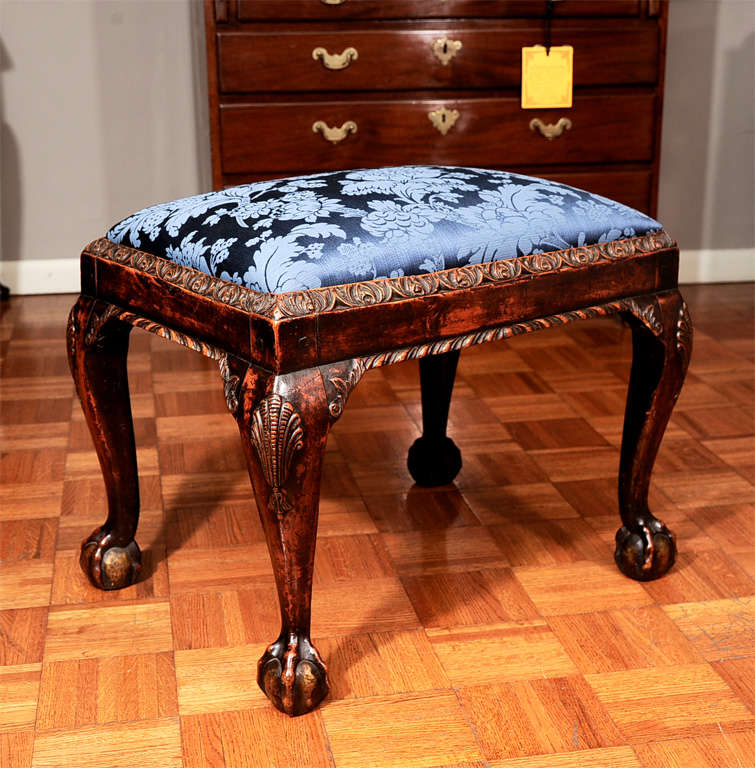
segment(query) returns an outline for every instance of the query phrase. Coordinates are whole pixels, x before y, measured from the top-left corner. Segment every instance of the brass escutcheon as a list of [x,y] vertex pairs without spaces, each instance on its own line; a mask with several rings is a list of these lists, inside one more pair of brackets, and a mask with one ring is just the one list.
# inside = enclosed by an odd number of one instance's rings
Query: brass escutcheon
[[442,107],[428,113],[428,117],[434,126],[442,135],[446,135],[459,118],[460,114],[456,109],[449,109]]
[[446,37],[435,40],[432,44],[432,52],[444,67],[453,59],[456,54],[462,47],[462,42],[458,40],[452,40]]
[[545,138],[550,141],[557,137],[561,136],[565,130],[570,130],[572,127],[572,122],[569,118],[561,117],[556,124],[545,124],[538,118],[532,119],[529,124],[530,130],[539,132]]
[[344,122],[340,128],[336,127],[329,127],[325,122],[317,120],[312,126],[313,133],[319,133],[328,141],[334,144],[338,143],[344,139],[350,134],[357,134],[357,124],[351,120]]
[[324,47],[316,47],[312,52],[312,57],[315,61],[320,60],[325,68],[331,70],[342,70],[349,66],[351,62],[358,60],[358,53],[356,49],[352,47],[347,47],[341,54],[330,54]]

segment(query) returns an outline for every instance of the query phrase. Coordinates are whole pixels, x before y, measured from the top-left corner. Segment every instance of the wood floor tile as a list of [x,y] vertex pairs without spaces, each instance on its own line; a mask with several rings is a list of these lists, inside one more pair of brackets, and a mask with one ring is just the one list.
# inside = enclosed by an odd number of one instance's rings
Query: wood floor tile
[[660,473],[655,475],[655,482],[668,497],[681,508],[746,503],[752,503],[755,498],[755,490],[751,484],[735,471],[707,471],[694,474],[683,472],[664,474]]
[[204,591],[184,592],[171,595],[171,615],[175,650],[181,650],[231,646],[258,643],[262,646],[272,641],[279,631],[280,617],[277,594],[273,584],[228,590],[212,589]]
[[427,531],[413,531],[383,534],[382,539],[400,575],[430,575],[434,573],[447,573],[505,566],[509,564],[506,557],[487,528],[480,526]]
[[330,681],[329,701],[335,702],[347,698],[379,696],[449,688],[449,680],[440,664],[426,635],[421,629],[408,632],[385,632],[348,636],[326,638],[320,641],[319,649],[327,664]]
[[90,725],[141,720],[150,720],[177,716],[176,681],[172,653],[166,652],[159,654],[151,654],[79,659],[47,663],[43,666],[40,685],[36,727],[38,731],[57,729],[75,729]]
[[573,519],[579,516],[575,510],[550,483],[533,483],[529,484],[514,484],[477,490],[470,488],[463,490],[463,497],[477,518],[484,524],[488,525],[522,520]]
[[736,731],[683,739],[675,739],[636,745],[635,750],[642,762],[642,768],[755,768],[755,731]]
[[122,724],[91,726],[73,730],[58,730],[38,734],[35,739],[32,768],[91,768],[93,758],[106,768],[131,768],[137,764],[140,768],[182,768],[180,728],[177,717],[157,720],[139,721]]
[[723,731],[752,729],[755,724],[755,718],[734,694],[722,678],[707,664],[697,664],[624,671],[585,676],[587,680],[626,739],[638,743],[663,739],[710,735]]
[[591,674],[649,667],[696,663],[702,662],[703,658],[661,608],[655,605],[626,609],[549,617],[548,623],[561,644],[583,674]]
[[38,560],[0,562],[0,610],[44,606],[49,605],[53,566],[51,560]]
[[[433,768],[439,765],[481,760],[482,756],[457,699],[451,691],[436,693],[424,693],[341,701],[330,704],[322,709],[322,715],[337,768],[362,768],[367,765],[374,768]],[[433,744],[432,750],[417,749],[418,743]]]
[[166,542],[169,550],[210,549],[214,547],[224,548],[264,542],[264,536],[255,505],[251,498],[245,501],[224,503],[210,508],[192,507],[172,510],[171,518],[166,527]]
[[643,768],[634,750],[628,746],[575,751],[570,753],[550,754],[546,757],[538,756],[489,761],[489,768],[608,768]]
[[414,530],[440,529],[460,526],[477,525],[478,520],[467,505],[463,496],[455,489],[447,491],[436,491],[413,488],[404,493],[367,496],[365,500],[368,512],[380,532],[396,532]]
[[530,455],[552,483],[556,483],[568,481],[609,477],[613,478],[617,477],[619,452],[613,447],[582,448],[555,450],[532,451]]
[[19,560],[49,559],[53,555],[58,522],[56,517],[37,520],[0,520],[0,562]]
[[269,702],[257,684],[257,662],[265,648],[255,644],[231,647],[175,651],[175,667],[178,690],[178,701],[179,711],[182,716],[255,707],[268,707]]
[[513,566],[550,565],[587,560],[594,562],[611,564],[612,560],[612,550],[603,546],[602,542],[596,538],[593,528],[581,518],[574,519],[508,523],[489,527],[490,532],[504,554],[508,562]]
[[533,483],[541,482],[546,479],[545,475],[529,454],[518,448],[511,450],[501,450],[475,454],[468,454],[465,458],[460,472],[455,481],[456,486],[461,489],[512,484]]
[[379,541],[363,535],[335,536],[324,538],[317,547],[313,585],[314,590],[336,584],[356,585],[378,579],[391,579],[396,577],[396,572],[387,551]]
[[741,598],[693,603],[685,603],[665,606],[664,611],[708,661],[733,659],[746,655],[755,655],[755,596]]
[[12,768],[30,768],[32,759],[34,738],[34,734],[33,730],[0,732],[0,765]]
[[352,584],[344,582],[322,587],[314,592],[312,606],[312,624],[315,637],[397,630],[403,631],[419,627],[419,621],[403,587],[397,578],[383,578],[374,580],[357,589]]
[[261,541],[247,546],[204,549],[178,549],[171,552],[168,563],[171,592],[177,594],[188,591],[216,588],[242,587],[252,585],[265,585],[273,582],[273,573],[266,544]]
[[524,567],[515,569],[516,576],[542,615],[546,616],[582,613],[633,607],[651,604],[653,600],[639,583],[626,578],[613,566],[581,562],[550,567]]
[[0,666],[22,665],[41,662],[46,628],[48,608],[44,606],[35,608],[6,610],[0,611]]
[[[451,682],[457,686],[470,686],[536,678],[561,677],[577,674],[578,670],[546,623],[542,619],[482,626],[428,629],[428,636]],[[470,664],[468,660],[484,660],[484,662]]]
[[602,447],[606,445],[605,439],[591,428],[584,419],[574,418],[567,419],[551,419],[544,421],[521,421],[512,423],[508,428],[514,440],[526,451],[533,450],[585,447]]
[[509,395],[488,398],[488,402],[494,414],[503,422],[510,426],[512,422],[518,421],[571,418],[576,415],[574,410],[558,395],[548,392],[540,394],[531,394]]
[[4,667],[0,667],[0,732],[17,731],[34,726],[36,714],[41,664],[27,664]]
[[718,675],[723,678],[739,698],[748,708],[751,712],[755,713],[755,656],[744,657],[712,662],[711,665]]
[[[612,514],[616,515],[616,527],[619,528],[618,505],[616,482],[616,475],[612,473],[611,477],[606,477],[581,480],[569,480],[553,483],[560,495],[582,516],[588,517]],[[666,516],[666,512],[670,509],[676,509],[673,503],[656,485],[651,484],[649,499],[651,509],[658,515]]]
[[184,768],[249,768],[254,765],[268,768],[292,768],[297,765],[312,768],[334,768],[320,714],[316,712],[306,717],[289,718],[271,708],[213,713],[181,717],[184,760]]
[[166,601],[64,608],[52,608],[49,614],[44,659],[46,663],[71,659],[132,655],[136,653],[156,653],[172,650],[172,639],[170,619],[170,605]]
[[0,520],[23,519],[34,519],[55,517],[61,514],[61,505],[64,483],[60,482],[26,484],[8,483],[3,482],[0,486]]
[[580,676],[524,680],[508,683],[461,689],[457,694],[469,718],[486,759],[491,760],[618,746],[623,742],[621,734],[585,680]]
[[755,582],[728,556],[719,550],[698,552],[681,552],[673,569],[667,573],[663,579],[645,583],[642,587],[659,603],[663,604],[714,600],[718,598],[743,597],[755,594]]
[[755,550],[755,504],[734,504],[714,507],[696,507],[686,511],[687,516],[697,523],[708,536],[720,544],[723,549],[728,552]]
[[444,627],[491,624],[499,622],[539,618],[539,613],[509,567],[483,570],[430,575],[404,576],[402,581],[417,614],[424,627]]
[[[45,448],[60,449],[65,449],[68,444],[69,424],[67,420],[56,423],[9,425],[0,425],[0,441],[6,451],[34,451]],[[59,383],[44,381],[44,387],[49,391],[50,386],[59,386]],[[3,388],[0,386],[0,405],[3,401]]]

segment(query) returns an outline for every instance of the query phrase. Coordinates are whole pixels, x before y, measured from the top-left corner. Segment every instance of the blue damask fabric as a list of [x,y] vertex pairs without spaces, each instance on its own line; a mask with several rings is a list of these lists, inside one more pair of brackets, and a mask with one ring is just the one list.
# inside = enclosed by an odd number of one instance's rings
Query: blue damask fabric
[[658,222],[633,209],[596,195],[554,182],[501,171],[439,166],[409,166],[363,170],[341,171],[248,184],[149,207],[119,222],[107,234],[107,238],[259,291],[279,293],[381,278],[411,275],[647,234],[662,228]]

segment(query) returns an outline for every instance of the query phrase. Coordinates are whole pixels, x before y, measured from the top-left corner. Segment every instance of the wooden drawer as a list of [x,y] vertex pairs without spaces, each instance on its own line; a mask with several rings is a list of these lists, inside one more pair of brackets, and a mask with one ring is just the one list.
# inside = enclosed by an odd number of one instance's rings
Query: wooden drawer
[[[618,162],[650,162],[653,157],[655,102],[653,91],[579,93],[571,110],[521,110],[518,98],[465,98],[445,100],[327,101],[222,105],[220,110],[221,166],[224,173],[249,173],[279,170],[284,173],[308,170],[334,170],[351,167],[427,163],[495,167]],[[573,127],[551,141],[528,127],[535,117],[547,124],[557,122],[560,117],[568,117]],[[312,129],[317,120],[337,128],[352,120],[358,129],[337,143],[331,143]],[[458,119],[445,136],[440,134],[427,115],[440,108],[459,111]]]
[[[436,18],[473,17],[524,17],[543,16],[545,11],[545,0],[438,0],[344,0],[339,5],[316,0],[238,0],[238,18],[243,21],[252,20],[335,19],[339,20],[354,19]],[[560,0],[554,4],[554,16],[629,16],[638,15],[640,10],[640,0]],[[217,5],[224,10],[225,3],[221,1]]]
[[[227,93],[254,92],[378,90],[403,90],[437,88],[485,88],[518,87],[521,81],[521,47],[542,41],[542,25],[517,21],[485,25],[461,22],[453,26],[434,29],[401,26],[384,27],[295,31],[223,32],[218,34],[219,79],[220,91]],[[658,77],[659,37],[656,23],[633,21],[621,23],[600,21],[590,22],[568,21],[554,25],[553,40],[574,45],[574,81],[577,86],[606,85],[636,83],[655,83]],[[462,43],[462,47],[445,66],[433,53],[433,44],[445,38]],[[327,69],[322,60],[324,54],[342,55],[348,49],[356,50],[357,58],[348,61],[343,69]],[[324,49],[319,59],[312,58],[315,49]]]

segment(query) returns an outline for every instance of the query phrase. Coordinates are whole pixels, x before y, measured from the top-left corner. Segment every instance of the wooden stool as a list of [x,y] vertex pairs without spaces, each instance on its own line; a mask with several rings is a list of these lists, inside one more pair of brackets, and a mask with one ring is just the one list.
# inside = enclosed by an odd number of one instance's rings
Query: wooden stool
[[281,634],[259,660],[258,683],[277,708],[292,716],[311,711],[328,692],[326,668],[310,639],[310,606],[321,472],[328,430],[342,412],[350,392],[368,369],[419,357],[424,431],[409,450],[409,468],[418,485],[450,484],[462,465],[459,451],[445,430],[459,351],[467,346],[589,318],[620,314],[633,328],[633,356],[620,461],[618,499],[622,525],[617,534],[615,558],[620,569],[633,579],[648,580],[664,574],[675,561],[674,535],[647,509],[649,479],[660,441],[681,387],[690,357],[692,332],[688,311],[677,289],[678,248],[657,222],[625,206],[560,184],[497,171],[436,167],[402,167],[323,174],[247,185],[151,207],[129,217],[84,250],[81,263],[82,292],[69,317],[68,338],[69,361],[106,482],[108,519],[83,542],[80,565],[98,588],[115,589],[131,585],[140,571],[140,551],[135,539],[139,507],[137,467],[126,367],[129,332],[134,325],[177,342],[218,361],[228,408],[237,421],[273,565],[282,614]]

